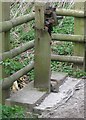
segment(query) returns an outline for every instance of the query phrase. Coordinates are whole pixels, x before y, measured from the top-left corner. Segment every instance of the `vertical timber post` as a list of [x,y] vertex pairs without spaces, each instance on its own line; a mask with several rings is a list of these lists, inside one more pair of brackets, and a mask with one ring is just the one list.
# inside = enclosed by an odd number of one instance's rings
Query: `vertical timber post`
[[84,34],[85,45],[85,49],[84,60],[84,70],[86,73],[86,1],[83,3],[85,4],[84,7],[84,12],[85,18],[84,19],[85,23],[84,28],[85,33]]
[[34,74],[35,74],[34,87],[38,88],[39,90],[43,90],[49,92],[50,92],[50,69],[51,53],[51,48],[50,44],[51,38],[48,32],[44,30],[44,13],[46,5],[47,4],[43,3],[39,2],[40,3],[35,3],[35,29],[36,27],[35,31],[35,35],[36,33],[35,38],[35,59]]
[[[9,46],[10,40],[9,42],[10,38],[10,31],[6,31],[8,32],[4,32],[0,33],[0,55],[2,55],[2,53],[9,50]],[[0,2],[0,22],[5,21],[10,19],[10,3],[8,2]],[[4,90],[2,90],[2,96],[0,96],[1,98],[0,103],[5,104],[5,99],[8,98],[10,93],[9,94],[10,90],[8,89]],[[0,79],[2,79],[6,77],[7,75],[6,76],[4,65],[0,64]]]
[[[86,19],[85,21],[86,18],[83,18],[75,17],[74,22],[74,34],[77,35],[85,35],[86,31],[85,33],[86,30],[86,26],[85,25]],[[85,55],[85,44],[83,43],[74,43],[74,54],[75,56],[79,56],[84,57]],[[76,10],[80,10],[85,12],[86,2],[75,2],[75,7],[74,5],[75,9]]]
[[[86,40],[85,40],[84,71],[86,72]],[[85,38],[86,39],[86,38]]]

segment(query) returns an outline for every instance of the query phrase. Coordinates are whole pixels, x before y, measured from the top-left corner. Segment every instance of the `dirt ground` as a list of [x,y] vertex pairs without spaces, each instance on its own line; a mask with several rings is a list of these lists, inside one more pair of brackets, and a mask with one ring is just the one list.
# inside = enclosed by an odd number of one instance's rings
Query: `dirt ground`
[[85,91],[84,93],[85,87],[86,81],[85,83],[86,80],[81,79],[81,80],[80,84],[77,85],[73,94],[69,99],[66,99],[68,100],[62,103],[58,106],[59,105],[56,105],[52,108],[48,110],[46,110],[42,113],[43,114],[38,117],[40,118],[84,118],[84,111],[85,113],[84,109],[84,105],[85,107],[84,102],[85,102],[84,95]]

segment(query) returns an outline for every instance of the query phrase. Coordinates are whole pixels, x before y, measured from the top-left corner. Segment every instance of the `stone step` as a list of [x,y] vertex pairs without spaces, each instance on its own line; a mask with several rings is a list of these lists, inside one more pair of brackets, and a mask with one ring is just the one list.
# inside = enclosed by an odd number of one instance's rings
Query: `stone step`
[[24,107],[28,108],[29,111],[32,111],[33,107],[41,103],[47,95],[47,94],[48,93],[39,91],[35,88],[34,87],[33,82],[30,82],[27,86],[15,93],[9,98],[7,99],[6,100],[5,104],[11,106],[16,105],[20,105]]
[[78,89],[77,85],[78,86],[82,80],[80,79],[78,79],[67,77],[66,82],[65,80],[64,84],[61,85],[59,89],[59,91],[60,92],[56,93],[51,92],[44,100],[39,106],[34,107],[34,111],[35,113],[39,113],[40,114],[46,110],[49,110],[47,111],[52,110],[55,108],[56,105],[56,109],[57,108],[61,105],[65,103],[66,100],[67,102],[74,93],[75,88],[77,87]]
[[[34,109],[32,108],[40,104],[46,97],[47,96],[48,96],[47,92],[39,91],[38,89],[34,88],[34,81],[33,81],[28,84],[27,85],[27,86],[17,92],[10,97],[11,98],[6,99],[6,105],[20,105],[24,107],[28,108],[29,111],[31,111]],[[64,73],[62,73],[52,72],[51,79],[51,83],[52,87],[51,88],[53,92],[58,92],[58,89],[59,87],[63,82],[67,75]]]
[[52,72],[51,77],[51,92],[59,92],[59,87],[63,84],[65,80],[68,75],[66,73],[60,72]]

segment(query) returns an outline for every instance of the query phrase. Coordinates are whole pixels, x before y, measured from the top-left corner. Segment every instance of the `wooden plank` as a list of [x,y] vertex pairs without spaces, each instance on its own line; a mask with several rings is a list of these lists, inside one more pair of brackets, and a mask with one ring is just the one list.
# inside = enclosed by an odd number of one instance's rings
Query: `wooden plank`
[[[86,23],[85,18],[80,18],[76,17],[74,20],[74,34],[77,35],[85,35],[86,28],[85,25],[85,21]],[[85,44],[83,43],[74,43],[74,56],[80,56],[84,57],[85,49]],[[86,3],[84,2],[76,2],[75,5],[75,10],[80,10],[84,11],[85,9],[85,5]]]
[[[10,36],[10,32],[9,31],[7,32],[0,33],[0,40],[1,38],[0,43],[0,53],[2,56],[2,53],[9,50],[9,47],[10,43],[9,45],[10,41],[9,43],[10,38],[9,40]],[[10,19],[10,3],[8,2],[0,2],[0,21],[5,21]],[[4,104],[5,102],[5,98],[9,97],[9,90],[4,90],[6,91],[2,91],[2,100],[1,98],[2,101],[1,100],[0,103],[2,102]],[[0,65],[0,79],[2,79],[7,76],[5,72],[4,66],[1,64]]]
[[34,68],[35,74],[35,78],[34,85],[35,87],[41,89],[39,90],[44,90],[49,92],[50,90],[50,67],[51,55],[51,51],[50,53],[51,49],[50,44],[51,38],[47,31],[44,31],[44,15],[45,5],[41,3],[36,3],[35,8],[35,23],[36,29],[35,34],[36,32],[35,39],[36,37],[35,42],[35,64]]

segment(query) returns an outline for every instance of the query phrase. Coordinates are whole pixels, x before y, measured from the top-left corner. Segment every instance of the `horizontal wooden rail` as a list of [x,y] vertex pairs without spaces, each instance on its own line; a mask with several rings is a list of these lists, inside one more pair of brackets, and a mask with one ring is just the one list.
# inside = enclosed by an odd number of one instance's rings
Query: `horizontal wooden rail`
[[76,42],[85,42],[85,39],[84,35],[73,35],[67,34],[69,35],[65,34],[52,34],[52,40],[63,41]]
[[85,12],[76,10],[68,9],[56,9],[57,16],[58,15],[62,16],[66,16],[79,17],[85,17],[84,13]]
[[56,60],[60,62],[64,62],[77,63],[82,64],[84,60],[84,58],[83,57],[75,56],[70,56],[60,55],[56,55],[52,54],[51,56],[51,60]]
[[33,48],[34,46],[34,40],[29,42],[28,42],[23,45],[22,45],[19,47],[13,49],[7,52],[4,52],[0,57],[0,63],[2,60],[6,60],[7,58],[11,58],[10,59],[24,52],[29,49]]
[[[34,62],[32,62],[32,63],[28,65],[22,69],[18,71],[9,77],[3,79],[5,80],[2,80],[2,89],[6,89],[12,86],[13,82],[14,82],[19,78],[28,72],[32,69],[33,69],[34,65]],[[75,63],[83,64],[84,57],[83,59],[83,57],[73,56],[57,55],[52,54],[51,56],[51,60],[58,60],[60,62],[69,62],[72,63],[70,62]],[[0,83],[1,83],[1,82],[0,81]]]
[[[12,28],[22,24],[30,21],[34,19],[35,15],[35,13],[31,13],[31,14],[20,16],[22,17],[18,17],[14,19],[12,19],[8,21],[0,22],[0,33],[3,32],[5,32],[11,29]],[[62,16],[67,16],[80,17],[84,17],[84,12],[82,11],[73,10],[67,9],[56,9],[56,12],[59,17],[59,15]]]
[[14,27],[15,27],[24,23],[26,23],[34,19],[35,15],[36,14],[32,13],[30,14],[24,15],[20,17],[18,17],[14,19],[12,19],[8,21],[0,22],[0,33],[3,32],[5,32],[13,28]]
[[34,65],[34,62],[31,63],[25,67],[15,73],[9,77],[3,79],[2,82],[2,89],[7,89],[11,87],[13,83],[14,82],[22,76],[28,72],[33,69]]

